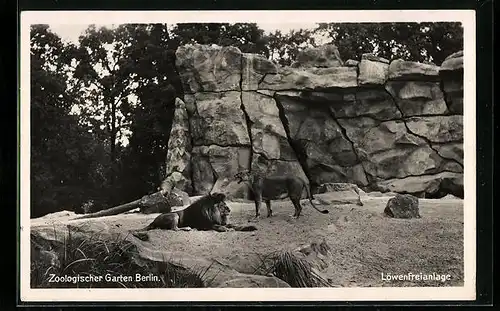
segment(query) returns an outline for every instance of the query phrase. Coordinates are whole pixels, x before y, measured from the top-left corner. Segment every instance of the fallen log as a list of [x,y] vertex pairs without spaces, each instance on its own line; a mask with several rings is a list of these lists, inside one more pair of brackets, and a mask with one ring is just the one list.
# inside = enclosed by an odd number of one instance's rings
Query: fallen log
[[[140,212],[144,214],[159,213],[165,213],[170,212],[173,206],[181,206],[190,202],[184,202],[187,198],[183,198],[179,191],[175,189],[170,192],[166,197],[165,195],[165,191],[161,190],[152,194],[143,196],[142,198],[120,205],[103,210],[93,213],[86,214],[74,219],[85,219],[116,215],[132,210],[136,208],[140,208]],[[185,196],[189,199],[189,197]]]
[[137,200],[117,206],[107,209],[103,210],[93,213],[86,214],[82,216],[75,218],[76,219],[80,219],[95,218],[99,217],[115,215],[129,211],[138,207],[139,207],[142,198]]

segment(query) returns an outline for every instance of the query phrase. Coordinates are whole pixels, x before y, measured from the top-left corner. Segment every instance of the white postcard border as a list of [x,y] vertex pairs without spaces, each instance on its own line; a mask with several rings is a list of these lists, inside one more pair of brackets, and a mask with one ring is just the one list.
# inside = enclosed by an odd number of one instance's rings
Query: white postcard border
[[[213,302],[234,301],[362,301],[474,300],[476,296],[476,107],[476,67],[475,10],[347,10],[345,11],[233,11],[229,14],[225,11],[29,11],[21,12],[20,82],[20,185],[20,294],[22,302],[52,302],[97,301],[101,302],[156,301],[172,302],[187,301],[209,301]],[[424,22],[455,21],[462,22],[464,29],[464,225],[464,287],[410,287],[348,288],[312,288],[296,289],[270,288],[226,289],[219,288],[189,289],[30,289],[30,105],[30,24],[93,24],[205,22],[257,22],[273,24],[290,23],[295,20],[302,22]]]

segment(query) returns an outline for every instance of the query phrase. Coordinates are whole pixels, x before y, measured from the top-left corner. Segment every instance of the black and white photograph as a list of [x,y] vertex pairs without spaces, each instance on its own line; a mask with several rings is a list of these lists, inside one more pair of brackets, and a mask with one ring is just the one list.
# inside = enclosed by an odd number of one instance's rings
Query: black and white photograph
[[475,11],[301,11],[79,12],[22,12],[21,17],[21,180],[20,201],[21,301],[262,301],[311,300],[331,301],[380,300],[470,300],[475,298],[476,249],[475,152]]

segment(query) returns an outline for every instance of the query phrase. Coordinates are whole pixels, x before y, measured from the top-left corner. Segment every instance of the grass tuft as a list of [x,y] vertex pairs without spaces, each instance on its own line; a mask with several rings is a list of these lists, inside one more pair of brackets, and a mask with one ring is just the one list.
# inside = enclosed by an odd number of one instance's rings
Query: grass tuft
[[[150,262],[139,264],[136,259],[138,254],[136,246],[131,242],[122,237],[104,240],[96,235],[87,236],[72,234],[70,232],[62,243],[54,242],[49,245],[32,233],[31,288],[38,288],[184,288],[208,287],[214,278],[209,279],[206,275],[209,268],[191,270],[167,261],[161,262]],[[135,275],[148,276],[138,280]],[[53,281],[58,278],[65,278],[63,281]],[[92,280],[89,276],[93,276]]]
[[262,266],[267,266],[268,268],[264,272],[265,275],[270,274],[286,282],[292,287],[297,287],[301,288],[308,287],[331,287],[327,280],[320,276],[314,267],[313,264],[308,261],[299,254],[287,250],[283,251],[278,251],[267,256],[262,261]]

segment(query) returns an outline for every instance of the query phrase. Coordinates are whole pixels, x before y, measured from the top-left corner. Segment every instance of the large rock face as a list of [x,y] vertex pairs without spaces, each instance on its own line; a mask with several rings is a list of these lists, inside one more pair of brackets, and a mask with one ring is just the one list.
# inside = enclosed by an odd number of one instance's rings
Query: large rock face
[[[448,194],[463,195],[463,104],[463,56],[461,52],[450,55],[441,67],[398,59],[391,61],[365,53],[359,61],[343,62],[334,44],[302,51],[293,66],[281,68],[261,55],[244,53],[233,47],[190,45],[178,48],[176,62],[184,87],[184,100],[188,118],[178,118],[185,128],[189,127],[192,146],[186,143],[171,144],[178,149],[186,145],[186,152],[177,151],[176,170],[192,182],[191,189],[183,189],[194,195],[209,193],[217,182],[217,188],[230,185],[232,176],[239,170],[263,171],[270,175],[295,174],[307,179],[314,188],[325,183],[351,183],[370,189],[407,193],[430,197]],[[176,129],[177,137],[184,137],[186,132]],[[245,196],[246,191],[237,191]]]

